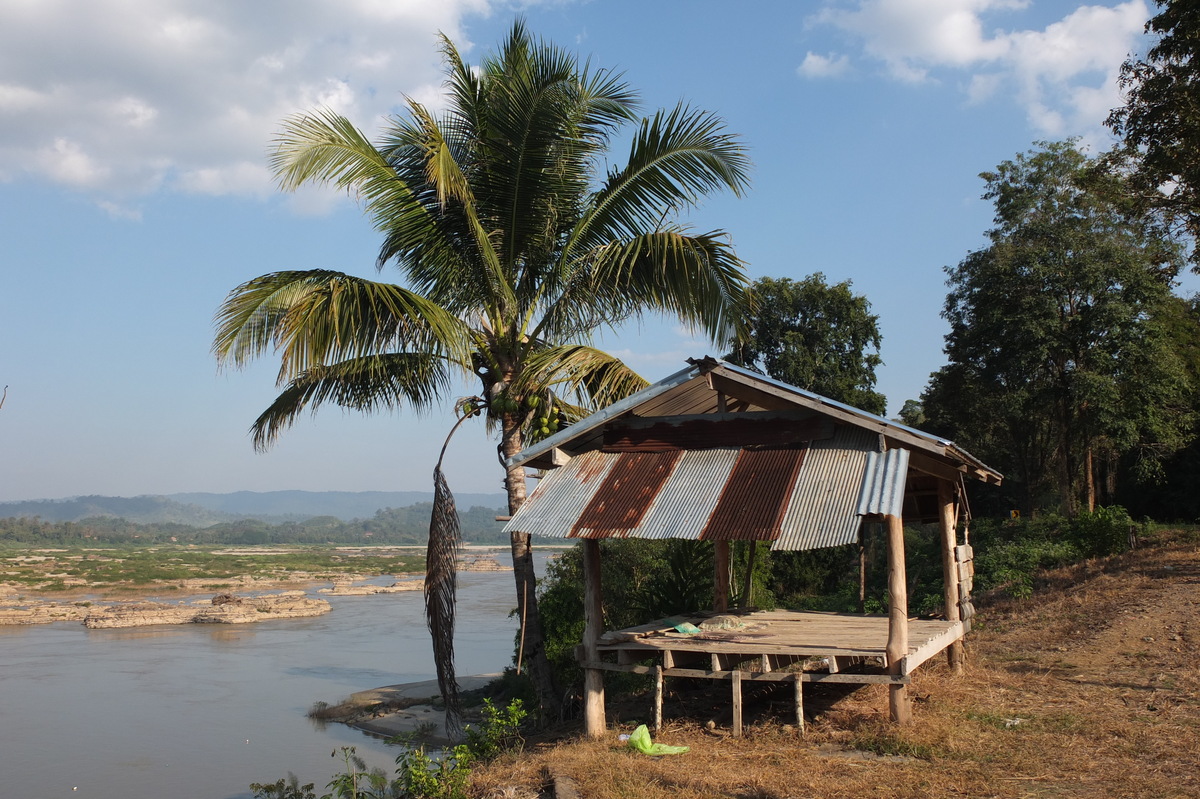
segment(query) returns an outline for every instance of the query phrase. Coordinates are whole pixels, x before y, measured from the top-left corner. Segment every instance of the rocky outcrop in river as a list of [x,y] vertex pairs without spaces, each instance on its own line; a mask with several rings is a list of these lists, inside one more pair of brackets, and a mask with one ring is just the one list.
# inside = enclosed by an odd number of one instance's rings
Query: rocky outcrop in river
[[319,592],[333,596],[357,596],[387,593],[394,593],[424,590],[424,579],[419,579],[394,583],[386,586],[368,584],[370,583],[358,584],[335,581],[331,587],[318,589]]
[[91,602],[27,602],[23,600],[0,600],[0,625],[31,625],[64,621],[81,621],[90,613],[96,612]]
[[332,607],[325,600],[308,598],[303,591],[289,591],[284,593],[242,598],[219,595],[209,604],[190,605],[144,602],[115,605],[104,608],[86,616],[83,621],[87,628],[112,628],[145,626],[161,624],[207,623],[234,624],[250,623],[272,619],[319,616],[330,611]]

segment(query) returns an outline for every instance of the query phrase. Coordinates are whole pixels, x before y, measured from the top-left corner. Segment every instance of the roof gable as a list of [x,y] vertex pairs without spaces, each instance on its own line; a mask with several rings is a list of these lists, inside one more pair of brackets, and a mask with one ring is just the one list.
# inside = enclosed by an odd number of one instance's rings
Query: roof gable
[[707,357],[649,387],[586,418],[509,458],[507,463],[548,469],[563,465],[574,456],[601,448],[622,429],[643,437],[650,434],[631,432],[647,428],[675,427],[674,435],[686,437],[685,427],[708,418],[715,422],[783,412],[800,425],[807,414],[811,425],[833,423],[845,425],[879,436],[879,451],[903,446],[913,454],[909,464],[915,469],[946,479],[956,479],[959,475],[998,484],[1003,476],[949,441],[739,367]]

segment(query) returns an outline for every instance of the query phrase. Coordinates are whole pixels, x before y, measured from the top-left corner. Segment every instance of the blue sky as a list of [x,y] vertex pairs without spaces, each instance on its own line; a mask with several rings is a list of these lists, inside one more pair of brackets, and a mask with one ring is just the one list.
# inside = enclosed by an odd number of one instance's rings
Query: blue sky
[[[894,414],[942,364],[944,269],[982,245],[992,215],[977,174],[1039,141],[1077,136],[1098,152],[1111,143],[1101,121],[1119,100],[1114,77],[1127,53],[1145,48],[1141,29],[1152,10],[1142,1],[1091,4],[1010,0],[852,0],[821,2],[500,2],[496,0],[90,0],[24,0],[0,4],[0,384],[9,390],[0,414],[0,500],[238,490],[424,490],[449,420],[445,414],[357,416],[331,406],[301,420],[266,454],[254,454],[246,430],[273,398],[276,365],[267,359],[243,371],[219,373],[210,351],[213,313],[229,289],[254,276],[279,269],[330,268],[372,276],[377,237],[349,200],[317,189],[289,196],[276,192],[266,167],[268,145],[285,115],[327,104],[372,134],[406,94],[437,106],[441,76],[435,34],[445,31],[473,62],[499,40],[516,15],[523,15],[532,31],[604,66],[622,69],[649,111],[684,100],[720,114],[743,138],[756,167],[748,196],[712,198],[687,219],[699,230],[726,229],[753,277],[825,274],[830,281],[850,280],[878,314],[884,338],[879,383]],[[603,337],[650,381],[676,371],[690,355],[721,354],[668,321],[653,321]],[[456,492],[501,491],[495,448],[480,427],[459,432],[445,468]]]

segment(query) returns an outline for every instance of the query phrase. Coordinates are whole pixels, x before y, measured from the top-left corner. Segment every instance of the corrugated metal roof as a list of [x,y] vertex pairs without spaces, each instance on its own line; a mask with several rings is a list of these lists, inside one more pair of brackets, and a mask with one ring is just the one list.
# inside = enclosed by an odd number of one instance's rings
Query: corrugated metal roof
[[839,425],[832,439],[814,442],[807,456],[802,478],[798,480],[783,522],[783,534],[771,549],[791,551],[815,549],[857,542],[860,519],[855,508],[863,478],[867,456],[879,445],[877,436],[867,431]]
[[900,447],[882,453],[876,452],[868,452],[862,487],[862,492],[857,509],[858,515],[867,515],[874,514],[901,517],[902,513],[909,458],[909,451]]
[[710,487],[720,494],[716,507],[705,523],[700,535],[702,540],[737,540],[774,541],[780,536],[782,519],[793,490],[796,478],[804,459],[805,448],[794,447],[775,449],[741,449],[728,478],[723,485]]
[[[812,442],[809,447],[755,448],[725,448],[648,453],[590,451],[547,474],[505,528],[543,536],[598,538],[620,537],[725,540],[772,540],[772,549],[797,550],[832,546],[856,542],[860,518],[856,513],[869,453],[877,446],[877,437],[866,431],[838,425],[831,438]],[[645,455],[674,458],[669,472],[652,493],[639,491],[637,497],[615,496],[648,468]]]
[[550,466],[549,457],[558,448],[568,457],[602,447],[604,426],[617,418],[668,417],[690,414],[712,414],[719,412],[723,397],[729,409],[741,412],[807,409],[832,416],[837,421],[890,437],[892,447],[902,446],[927,453],[953,468],[962,468],[969,477],[999,483],[1001,475],[952,442],[731,364],[717,361],[714,367],[703,372],[698,366],[690,366],[637,393],[570,426],[508,459],[510,465]]
[[681,451],[657,451],[653,452],[631,452],[607,472],[591,494],[591,498],[572,528],[572,537],[606,537],[623,533],[638,527],[673,470],[676,462],[681,455]]

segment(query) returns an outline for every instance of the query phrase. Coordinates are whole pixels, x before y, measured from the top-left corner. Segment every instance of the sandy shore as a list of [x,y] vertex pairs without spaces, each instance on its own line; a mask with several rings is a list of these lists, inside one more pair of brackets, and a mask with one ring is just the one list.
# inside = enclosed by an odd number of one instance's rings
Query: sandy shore
[[[444,722],[444,712],[434,704],[440,699],[440,691],[436,679],[386,686],[355,693],[339,704],[328,709],[328,720],[340,722],[374,735],[392,737],[397,735],[416,734],[421,741],[437,746],[447,743]],[[464,692],[482,689],[503,675],[495,673],[482,675],[460,676],[457,680],[460,690]]]

